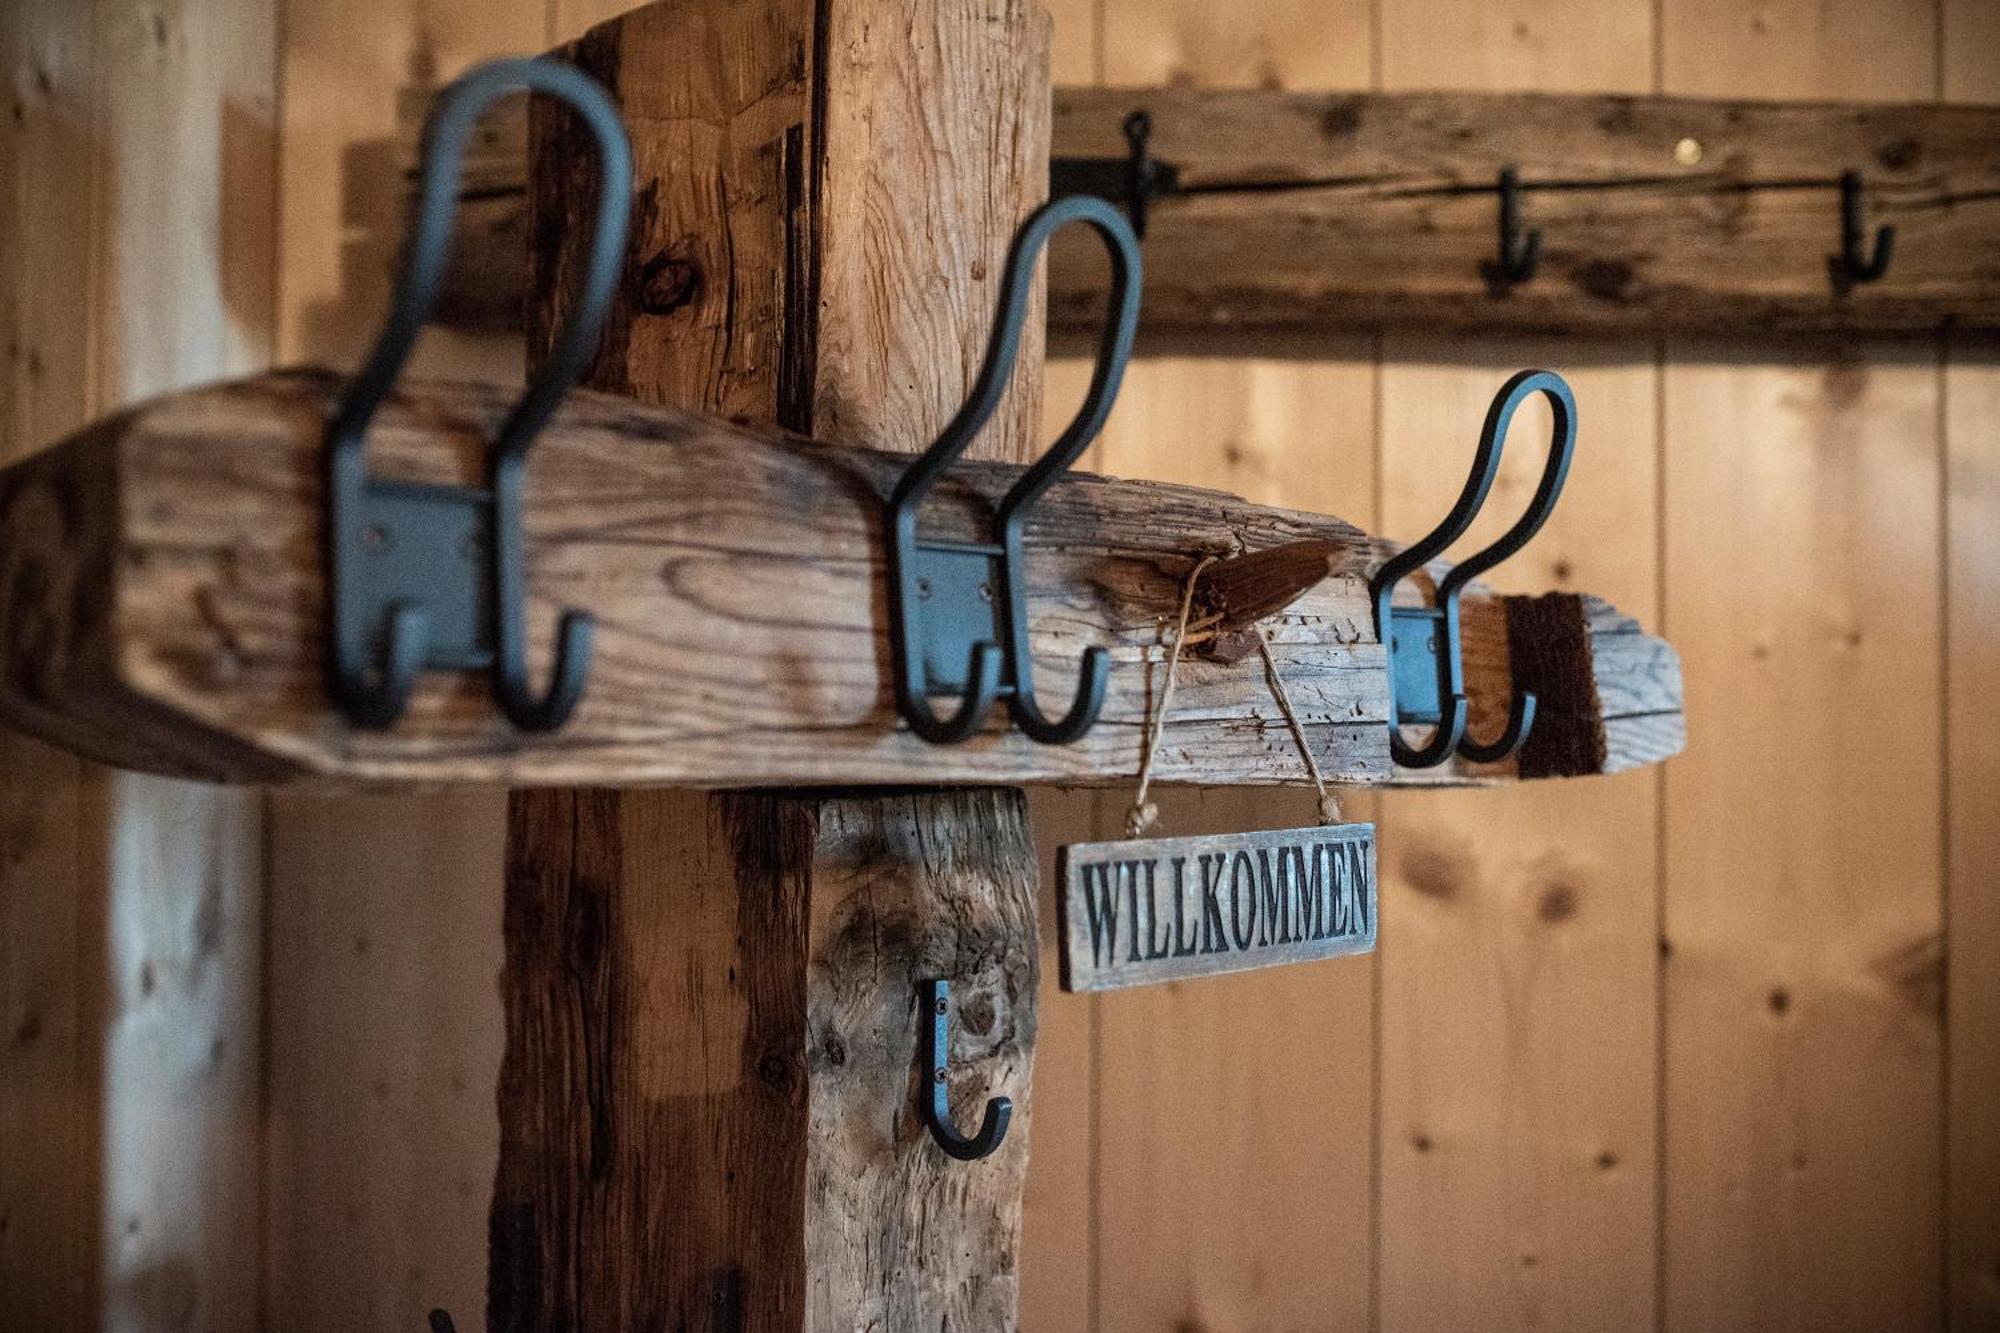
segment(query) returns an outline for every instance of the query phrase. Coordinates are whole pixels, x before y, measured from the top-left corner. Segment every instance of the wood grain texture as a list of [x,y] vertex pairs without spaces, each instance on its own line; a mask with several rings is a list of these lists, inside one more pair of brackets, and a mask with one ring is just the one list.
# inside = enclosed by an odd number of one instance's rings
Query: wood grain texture
[[[1688,645],[1688,674],[1704,703],[1694,716],[1688,752],[1667,778],[1665,924],[1666,1305],[1671,1329],[1788,1321],[1826,1328],[1928,1327],[1937,1321],[1940,1229],[1941,891],[1937,823],[1940,795],[1939,637],[1937,380],[1934,359],[1830,354],[1779,366],[1677,344],[1666,375],[1667,617]],[[1849,591],[1834,601],[1803,600],[1775,591],[1835,574]],[[1761,421],[1755,444],[1722,441],[1721,422]],[[1856,727],[1874,737],[1865,773],[1849,764]]]
[[[60,1333],[86,1333],[98,1323],[102,1160],[100,1026],[105,898],[100,854],[86,855],[100,829],[100,777],[69,755],[7,730],[0,733],[0,1144],[0,1304],[27,1324]],[[93,106],[95,45],[91,25],[59,0],[13,5],[0,14],[0,63],[15,94],[14,113],[0,137],[0,319],[11,355],[0,375],[0,461],[12,461],[72,430],[90,416],[90,318],[74,306],[91,273],[91,180],[86,173],[59,174],[58,164],[89,159],[97,117]]]
[[[1571,13],[1537,0],[1546,16],[1513,23],[1514,36],[1493,47],[1465,47],[1449,39],[1484,32],[1501,10],[1410,15],[1429,52],[1457,51],[1457,57],[1411,64],[1450,84],[1460,62],[1495,71],[1486,88],[1506,87],[1502,74],[1546,73],[1529,91],[1427,91],[1423,78],[1384,93],[1212,89],[1178,81],[1147,88],[1059,88],[1052,141],[1057,158],[1124,158],[1124,117],[1141,108],[1152,117],[1151,154],[1177,169],[1181,189],[1150,206],[1143,319],[1149,332],[1181,338],[1367,326],[1461,332],[1649,333],[1739,328],[1763,337],[1834,332],[1895,336],[2000,333],[2000,111],[1994,107],[1645,96],[1651,60],[1645,7],[1602,5]],[[512,322],[521,279],[508,247],[519,248],[522,166],[506,136],[470,176],[448,317],[459,323]],[[1860,285],[1836,283],[1825,261],[1840,248],[1839,178],[1849,170],[1863,175],[1868,223],[1897,226],[1896,256],[1883,280]],[[1068,342],[1088,335],[1102,318],[1105,272],[1095,246],[1076,236],[1052,248],[1049,317]],[[679,236],[651,242],[655,299],[710,320],[730,291],[764,300],[770,293],[698,282],[720,242]],[[1521,175],[1523,226],[1544,236],[1536,278],[1506,287],[1481,269],[1496,253],[1497,174],[1511,164]],[[1579,53],[1596,37],[1628,42],[1600,75]],[[740,171],[772,185],[781,153]],[[782,243],[776,236],[743,239],[753,253]]]
[[1165,84],[1220,88],[1365,88],[1369,77],[1372,36],[1371,7],[1360,0],[1260,0],[1254,7],[1231,9],[1183,0],[1149,4],[1144,0],[1100,0],[1105,39],[1102,81],[1112,87]]
[[264,1293],[268,1308],[298,1310],[291,1327],[421,1329],[425,1312],[442,1306],[466,1320],[482,1305],[488,1207],[498,1141],[492,1098],[500,1067],[501,1015],[493,980],[501,965],[502,800],[487,792],[360,796],[278,795],[269,806],[265,1105]]
[[[502,1326],[552,1329],[626,1323],[818,1329],[1015,1327],[1037,973],[1035,864],[1021,793],[1003,790],[839,798],[557,791],[518,793],[509,818],[508,1026],[489,1317]],[[646,306],[647,290],[623,295],[590,380],[649,398],[913,449],[937,430],[964,391],[990,315],[983,282],[1039,188],[1025,165],[1045,153],[1047,22],[1024,2],[657,5],[591,31],[569,53],[618,94],[632,124],[642,204],[637,273],[683,264],[691,291],[728,291],[724,305]],[[969,1166],[943,1156],[915,1114],[918,981],[948,977],[957,993],[958,1082],[1015,1099],[1013,1126],[997,1154]],[[538,123],[535,341],[561,316],[574,169],[552,124]],[[986,446],[1020,459],[1034,440],[1040,376],[1021,373]],[[818,529],[817,494],[794,490],[790,537]],[[733,238],[723,253],[690,248],[685,236]],[[580,932],[554,919],[566,912],[599,924]],[[812,468],[832,451],[799,449]]]
[[[1053,748],[999,728],[975,745],[932,747],[897,726],[891,702],[883,597],[881,502],[903,464],[892,454],[814,447],[679,412],[579,393],[542,437],[530,516],[532,629],[547,634],[546,603],[588,607],[601,624],[590,692],[564,732],[539,739],[509,730],[476,675],[433,675],[396,729],[374,734],[342,725],[323,700],[317,486],[318,425],[337,385],[326,375],[285,373],[167,401],[0,477],[0,510],[11,516],[0,594],[10,664],[0,704],[24,725],[87,752],[131,765],[240,781],[339,780],[501,784],[682,782],[697,785],[949,780],[1111,782],[1136,771],[1141,734],[1185,573],[1200,553],[1323,537],[1347,548],[1340,571],[1271,622],[1276,656],[1327,773],[1349,783],[1390,781],[1383,716],[1385,682],[1364,577],[1382,552],[1342,521],[1245,504],[1212,492],[1073,476],[1040,502],[1030,529],[1029,596],[1039,670],[1071,669],[1087,643],[1109,643],[1116,663],[1102,719],[1082,743]],[[1270,739],[1276,727],[1259,663],[1186,664],[1158,775],[1166,782],[1299,782],[1302,768]],[[1655,760],[1677,749],[1677,670],[1670,648],[1592,603],[1593,634],[1577,650],[1607,641],[1599,710],[1551,708],[1549,724],[1605,725],[1610,771]],[[375,468],[390,475],[452,478],[452,462],[468,469],[510,395],[481,385],[410,386],[374,430]],[[960,468],[931,506],[930,530],[970,534],[1019,469],[989,463]],[[1501,603],[1482,596],[1466,602],[1466,660],[1475,686],[1508,680],[1507,619]],[[1508,775],[1502,766],[1408,774],[1421,783]],[[659,690],[670,679],[701,682],[701,689]]]
[[[1386,1333],[1437,1328],[1651,1330],[1656,1268],[1657,790],[1650,776],[1477,798],[1468,793],[1382,801],[1384,933],[1380,959],[1380,1328]],[[1403,537],[1425,531],[1447,511],[1470,461],[1471,436],[1446,428],[1485,402],[1508,371],[1547,364],[1570,380],[1578,401],[1579,446],[1563,496],[1547,528],[1491,576],[1507,590],[1603,582],[1644,615],[1657,614],[1656,378],[1646,344],[1510,339],[1430,339],[1402,333],[1383,339],[1380,526]],[[1511,0],[1472,11],[1432,0],[1397,0],[1385,9],[1384,83],[1391,91],[1447,85],[1491,91],[1495,108],[1559,91],[1638,93],[1650,87],[1650,4]],[[1458,550],[1478,550],[1519,513],[1543,468],[1550,424],[1544,403],[1517,418],[1491,499]],[[1562,245],[1541,195],[1529,195],[1523,209],[1551,245]],[[1567,133],[1594,136],[1602,125],[1580,116]],[[1471,735],[1492,735],[1498,719],[1473,718]],[[1596,161],[1573,143],[1562,153],[1574,163]],[[1530,736],[1530,759],[1548,735]]]
[[[1161,1328],[1302,1330],[1367,1326],[1374,1250],[1373,1203],[1372,956],[1099,997],[1097,1004],[1097,1331],[1151,1333]],[[1320,361],[1159,356],[1135,363],[1094,465],[1129,475],[1227,488],[1265,500],[1281,497],[1361,516],[1372,512],[1374,472],[1371,348],[1360,339],[1332,336],[1313,344]],[[1311,792],[1156,790],[1160,836],[1221,833],[1312,824],[1316,814]],[[1131,794],[1106,791],[1095,837],[1122,837]],[[1273,759],[1297,776],[1303,768],[1283,735],[1274,738]],[[1345,792],[1346,818],[1368,820],[1370,798]],[[1279,36],[1246,24],[1244,43],[1276,43]],[[1318,59],[1318,35],[1297,43],[1299,60]],[[1203,49],[1169,46],[1198,69]],[[1336,9],[1325,16],[1331,32],[1343,21]]]
[[[1943,1147],[1940,807],[1940,465],[1937,355],[1823,346],[1787,356],[1671,343],[1664,387],[1666,619],[1689,638],[1689,673],[1702,697],[1686,757],[1666,778],[1663,1306],[1669,1331],[1783,1323],[1829,1330],[1936,1327],[1941,1315]],[[1698,0],[1666,8],[1663,73],[1669,90],[1912,98],[1935,93],[1933,5],[1774,2],[1754,26]],[[1838,600],[1777,593],[1832,574],[1847,584]],[[1859,727],[1871,735],[1866,768],[1851,763]],[[1759,422],[1754,438],[1724,439],[1742,421]],[[1872,700],[1864,723],[1852,704]]]
[[[1943,376],[1945,467],[1945,848],[1946,1048],[1945,1320],[1954,1332],[2000,1328],[2000,895],[1995,890],[2000,854],[2000,761],[1987,741],[2000,729],[2000,701],[1991,682],[2000,671],[2000,432],[2000,356],[1948,348]],[[1950,101],[2000,101],[2000,8],[1979,0],[1949,0],[1942,6],[1941,93]]]
[[[1440,793],[1382,800],[1383,896],[1381,968],[1381,1325],[1385,1333],[1467,1325],[1507,1330],[1649,1329],[1654,1318],[1657,988],[1657,789],[1642,775],[1636,781],[1557,785],[1545,793]],[[1426,531],[1449,509],[1469,465],[1472,440],[1446,423],[1470,418],[1512,367],[1553,365],[1574,387],[1580,441],[1565,491],[1546,529],[1489,577],[1509,589],[1601,581],[1643,609],[1657,600],[1656,383],[1644,348],[1608,347],[1591,357],[1554,342],[1434,343],[1403,336],[1385,340],[1382,392],[1382,526],[1404,536]],[[1545,404],[1519,415],[1490,500],[1457,551],[1477,550],[1515,519],[1540,477],[1550,428]],[[1495,734],[1500,700],[1489,698],[1468,729],[1473,736]]]
[[[1184,194],[1157,200],[1149,214],[1144,317],[1149,330],[1298,330],[1355,324],[1461,332],[1533,331],[1637,334],[1725,327],[1773,335],[1841,329],[1885,334],[2000,329],[1999,111],[1914,104],[1865,108],[1517,92],[1396,93],[1366,96],[1166,89],[1059,91],[1054,143],[1060,156],[1121,157],[1123,117],[1142,106],[1153,118],[1152,155],[1179,168]],[[1870,219],[1899,226],[1895,263],[1880,282],[1837,291],[1825,258],[1839,247],[1839,175],[1849,169],[1865,174]],[[1497,172],[1512,163],[1523,181],[1522,224],[1544,236],[1534,280],[1494,287],[1480,268],[1496,251]],[[1050,317],[1059,328],[1088,327],[1101,307],[1102,274],[1081,245],[1057,249],[1050,273]],[[1460,10],[1426,24],[1431,50],[1446,49]],[[1629,26],[1644,34],[1644,6],[1584,6],[1592,16],[1631,10]],[[1561,48],[1579,71],[1580,34],[1570,32]],[[1692,142],[1699,161],[1680,161]]]
[[[1097,1001],[1091,994],[1071,995],[1050,984],[1038,993],[1034,1070],[1035,1134],[1024,1185],[1019,1274],[1019,1327],[1026,1333],[1092,1333],[1094,1314],[1098,1217],[1097,1196]],[[1106,792],[1037,787],[1028,789],[1028,809],[1039,869],[1038,915],[1041,922],[1059,921],[1054,860],[1061,845],[1093,838]],[[1058,945],[1054,930],[1041,931],[1040,974],[1046,980],[1059,975]]]
[[[279,794],[268,802],[263,1299],[295,1333],[345,1333],[358,1328],[419,1329],[429,1308],[453,1311],[461,1329],[478,1326],[487,1269],[487,1215],[500,1135],[493,1101],[504,1025],[494,977],[500,969],[505,793],[400,791],[391,796]],[[396,136],[400,114],[477,60],[547,46],[543,0],[323,0],[286,6],[282,35],[279,231],[279,355],[283,362],[357,365],[385,314],[406,220]],[[457,259],[502,266],[516,278],[513,328],[499,335],[432,326],[419,341],[413,363],[427,373],[513,385],[523,374],[518,298],[527,249],[517,207],[510,232]],[[524,115],[482,120],[480,142],[506,138],[517,163],[526,140]],[[478,224],[469,200],[462,224]]]
[[1947,465],[1946,630],[1946,900],[1947,1168],[1947,1316],[1951,1329],[2000,1328],[2000,893],[1996,893],[1996,866],[2000,866],[2000,760],[1990,742],[2000,728],[2000,704],[1992,683],[2000,667],[2000,359],[1954,359],[1945,376]]
[[[254,1326],[259,1313],[255,1253],[259,1182],[254,1140],[259,1062],[260,825],[255,797],[91,771],[10,736],[0,747],[8,795],[0,888],[6,1040],[0,1061],[0,1309],[38,1328]],[[0,20],[10,104],[0,158],[0,276],[7,356],[0,410],[0,457],[22,456],[98,413],[186,383],[261,366],[269,353],[275,6],[264,0],[209,4],[9,5]]]

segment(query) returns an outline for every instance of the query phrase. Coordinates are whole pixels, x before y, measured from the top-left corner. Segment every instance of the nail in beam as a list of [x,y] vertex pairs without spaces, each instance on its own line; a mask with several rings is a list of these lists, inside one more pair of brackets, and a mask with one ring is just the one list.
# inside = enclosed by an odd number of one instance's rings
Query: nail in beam
[[[1022,1184],[1032,1123],[1029,1089],[1037,978],[1035,860],[1018,789],[712,794],[557,789],[516,793],[509,818],[501,1158],[493,1206],[489,1326],[498,1329],[1013,1329]],[[983,352],[1008,238],[1046,190],[1048,18],[1026,0],[672,0],[600,25],[566,53],[615,92],[634,141],[639,203],[627,280],[589,381],[595,387],[873,446],[920,451],[953,413]],[[579,254],[594,190],[592,157],[552,109],[531,114],[532,349],[545,347]],[[938,1152],[916,1115],[916,981],[930,975],[954,981],[958,1116],[972,1126],[987,1095],[1011,1095],[1017,1111],[1001,1151],[969,1165]],[[1011,396],[973,452],[1025,462],[1037,437],[1041,318],[1031,317]]]

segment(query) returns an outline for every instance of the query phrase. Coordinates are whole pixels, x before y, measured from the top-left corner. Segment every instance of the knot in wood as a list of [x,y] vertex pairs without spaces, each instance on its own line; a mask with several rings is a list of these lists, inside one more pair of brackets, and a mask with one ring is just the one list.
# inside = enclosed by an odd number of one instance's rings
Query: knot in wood
[[637,305],[645,314],[659,316],[670,314],[690,303],[698,293],[701,283],[700,270],[693,262],[661,252],[646,263],[638,275]]

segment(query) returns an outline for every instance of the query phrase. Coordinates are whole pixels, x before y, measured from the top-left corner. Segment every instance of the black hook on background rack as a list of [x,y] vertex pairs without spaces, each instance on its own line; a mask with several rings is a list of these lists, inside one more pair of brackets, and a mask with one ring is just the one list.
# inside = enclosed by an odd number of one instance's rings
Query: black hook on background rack
[[1493,287],[1502,288],[1527,282],[1535,276],[1543,236],[1538,228],[1522,236],[1520,220],[1520,188],[1517,168],[1510,165],[1500,170],[1497,187],[1499,201],[1498,218],[1498,245],[1496,257],[1481,263],[1481,273]]
[[1054,199],[1076,194],[1092,195],[1126,207],[1136,237],[1145,237],[1150,203],[1155,198],[1180,192],[1179,166],[1153,158],[1148,147],[1153,124],[1149,111],[1137,108],[1126,116],[1120,126],[1129,146],[1126,158],[1052,158],[1050,165],[1050,192]]
[[[987,355],[968,399],[932,446],[902,474],[887,504],[889,598],[897,710],[919,736],[936,744],[963,741],[979,730],[996,699],[1005,698],[1015,723],[1034,740],[1051,745],[1072,742],[1092,725],[1101,707],[1109,670],[1108,651],[1094,645],[1083,655],[1081,682],[1068,713],[1051,721],[1035,699],[1025,587],[1022,529],[1027,511],[1097,436],[1113,403],[1132,347],[1138,315],[1140,262],[1136,238],[1125,218],[1101,198],[1074,196],[1050,202],[1029,219],[1012,245],[1002,283],[1000,308]],[[1036,259],[1054,232],[1070,222],[1086,222],[1100,235],[1110,253],[1112,276],[1108,315],[1090,385],[1078,413],[1046,453],[1023,473],[999,504],[986,543],[919,538],[918,512],[928,493],[996,410],[1010,377],[1028,308]],[[956,712],[941,720],[928,700],[960,695]]]
[[[326,433],[329,689],[338,707],[355,725],[383,729],[400,717],[422,669],[489,669],[502,711],[522,730],[547,731],[561,726],[582,694],[590,662],[593,624],[587,613],[563,613],[551,685],[539,698],[530,691],[525,656],[523,497],[528,449],[594,350],[622,268],[632,189],[630,146],[609,94],[574,67],[548,60],[502,60],[478,66],[443,91],[426,126],[419,202],[390,317],[368,361],[335,408]],[[590,252],[577,303],[542,372],[512,409],[491,448],[485,489],[380,481],[367,477],[365,435],[372,417],[391,391],[436,303],[448,254],[461,158],[478,116],[495,100],[518,89],[551,95],[574,107],[596,139],[601,177]]]
[[948,1092],[950,984],[945,980],[928,980],[919,985],[919,998],[924,1018],[924,1048],[928,1053],[928,1091],[921,1099],[923,1118],[939,1149],[959,1161],[979,1160],[996,1151],[1003,1141],[1011,1119],[1011,1099],[1001,1095],[987,1101],[979,1129],[969,1138],[960,1134],[951,1117]]
[[[1464,683],[1460,638],[1460,596],[1466,584],[1524,547],[1550,516],[1565,482],[1576,439],[1576,406],[1568,384],[1554,372],[1528,369],[1509,378],[1489,409],[1469,476],[1453,509],[1436,529],[1383,564],[1371,581],[1377,632],[1389,648],[1389,712],[1392,756],[1405,769],[1441,765],[1454,751],[1475,762],[1490,763],[1509,757],[1525,740],[1533,723],[1536,701],[1532,693],[1515,694],[1502,735],[1490,742],[1473,741],[1466,733],[1469,710]],[[1548,398],[1554,420],[1548,458],[1539,484],[1522,518],[1495,542],[1453,567],[1438,583],[1433,607],[1392,606],[1395,585],[1438,556],[1472,524],[1492,489],[1514,412],[1536,391]],[[1429,743],[1413,748],[1401,736],[1402,725],[1428,723],[1436,728]]]
[[1857,171],[1847,171],[1840,176],[1841,212],[1841,252],[1828,258],[1828,266],[1836,287],[1843,290],[1858,284],[1872,283],[1884,277],[1894,254],[1896,228],[1892,225],[1877,226],[1871,253],[1863,254],[1865,230],[1863,219],[1864,193],[1862,178]]

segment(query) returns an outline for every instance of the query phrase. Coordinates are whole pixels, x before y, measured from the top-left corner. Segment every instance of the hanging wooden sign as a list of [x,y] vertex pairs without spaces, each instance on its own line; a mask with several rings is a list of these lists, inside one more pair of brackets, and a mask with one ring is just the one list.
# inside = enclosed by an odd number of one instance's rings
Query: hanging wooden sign
[[1376,939],[1377,876],[1373,824],[1362,823],[1214,836],[1075,844],[1060,849],[1058,867],[1063,927],[1060,939],[1061,985],[1066,992],[1086,992],[1232,972],[1371,951]]

